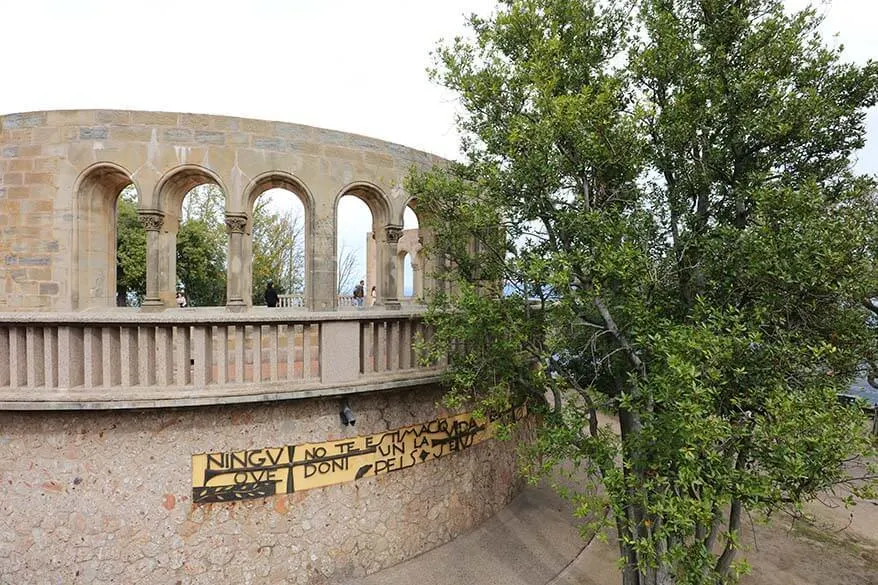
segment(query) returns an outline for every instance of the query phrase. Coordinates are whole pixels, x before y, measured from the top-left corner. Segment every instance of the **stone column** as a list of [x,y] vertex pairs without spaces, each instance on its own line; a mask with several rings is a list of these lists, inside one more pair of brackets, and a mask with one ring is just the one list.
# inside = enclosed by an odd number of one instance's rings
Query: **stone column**
[[377,249],[379,253],[378,262],[381,272],[381,284],[379,292],[379,301],[386,309],[399,309],[401,304],[397,295],[397,265],[398,243],[402,235],[403,227],[396,225],[386,225],[384,231],[383,241],[378,241]]
[[423,297],[423,275],[421,262],[411,262],[412,274],[412,297],[415,299],[419,299]]
[[160,231],[164,222],[164,215],[161,211],[152,209],[138,210],[138,219],[146,232],[146,294],[141,306],[142,310],[151,311],[164,309],[164,304],[160,297],[160,256],[161,252],[160,239]]
[[227,298],[226,309],[232,311],[243,311],[246,307],[243,289],[246,283],[244,272],[244,244],[243,240],[247,222],[247,215],[243,213],[226,213],[225,220],[229,237],[227,283]]
[[310,267],[310,272],[306,277],[306,300],[311,310],[331,310],[337,308],[338,303],[336,283],[337,273],[337,259],[335,255],[336,233],[333,218],[335,211],[329,203],[318,203],[314,211],[315,219],[313,225]]

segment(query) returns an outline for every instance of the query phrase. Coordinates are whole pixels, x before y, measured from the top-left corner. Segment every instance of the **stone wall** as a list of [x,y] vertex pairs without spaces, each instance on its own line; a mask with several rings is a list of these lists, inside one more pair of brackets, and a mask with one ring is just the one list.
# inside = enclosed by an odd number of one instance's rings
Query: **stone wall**
[[448,414],[435,405],[441,394],[435,386],[359,395],[348,398],[356,416],[356,426],[340,425],[340,399],[309,399],[254,405],[141,411],[0,412],[0,585],[28,583],[180,583],[272,583],[323,584],[379,570],[434,547],[479,524],[506,504],[518,489],[513,442],[492,439],[444,457],[387,474],[281,496],[232,503],[192,504],[192,454],[261,448],[365,435],[423,422]]
[[255,198],[267,189],[283,186],[300,198],[305,206],[306,295],[312,308],[329,308],[335,305],[337,199],[345,195],[358,196],[371,208],[374,230],[380,242],[379,285],[391,305],[395,300],[396,237],[402,225],[403,212],[410,200],[401,185],[412,164],[423,167],[443,162],[436,156],[383,141],[329,130],[279,122],[182,113],[99,110],[26,112],[0,116],[0,310],[74,310],[115,305],[115,200],[122,188],[131,183],[136,187],[141,218],[148,233],[147,300],[157,306],[175,306],[175,240],[182,199],[194,185],[216,183],[226,195],[226,218],[230,233],[228,302],[249,305],[249,218]]

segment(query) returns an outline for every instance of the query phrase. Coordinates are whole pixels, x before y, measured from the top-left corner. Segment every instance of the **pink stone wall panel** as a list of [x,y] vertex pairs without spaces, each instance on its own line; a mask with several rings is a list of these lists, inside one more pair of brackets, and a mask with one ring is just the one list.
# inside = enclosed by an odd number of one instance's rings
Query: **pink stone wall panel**
[[233,503],[192,505],[191,454],[237,450],[338,439],[377,432],[426,421],[446,413],[434,407],[441,394],[435,387],[358,395],[349,399],[357,420],[355,428],[340,425],[338,399],[312,399],[251,406],[187,408],[149,411],[0,412],[0,584],[5,585],[28,583],[153,583],[157,584],[272,583],[321,584],[370,573],[426,551],[475,526],[506,505],[518,488],[513,442],[490,440],[458,453],[386,475],[292,494]]

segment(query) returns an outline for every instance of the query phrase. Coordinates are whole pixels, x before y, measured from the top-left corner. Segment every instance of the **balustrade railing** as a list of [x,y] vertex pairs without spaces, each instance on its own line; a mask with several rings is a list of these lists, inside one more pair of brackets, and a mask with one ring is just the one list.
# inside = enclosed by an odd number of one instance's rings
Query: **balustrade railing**
[[304,295],[298,294],[283,294],[278,296],[278,307],[285,308],[306,308]]
[[131,401],[173,398],[194,402],[214,396],[252,395],[357,385],[390,380],[400,382],[438,375],[439,367],[420,367],[413,350],[416,338],[429,335],[418,309],[407,311],[374,311],[350,314],[309,312],[300,316],[287,313],[228,313],[219,309],[173,310],[148,315],[129,308],[97,313],[0,313],[0,404],[6,407],[43,401]]
[[[278,296],[278,307],[285,308],[299,308],[306,309],[306,304],[304,295],[298,294],[283,294]],[[356,299],[353,295],[338,295],[337,299],[339,309],[359,308]],[[412,303],[416,302],[415,298],[407,297],[405,302]],[[367,296],[364,300],[364,306],[370,306],[370,300]]]

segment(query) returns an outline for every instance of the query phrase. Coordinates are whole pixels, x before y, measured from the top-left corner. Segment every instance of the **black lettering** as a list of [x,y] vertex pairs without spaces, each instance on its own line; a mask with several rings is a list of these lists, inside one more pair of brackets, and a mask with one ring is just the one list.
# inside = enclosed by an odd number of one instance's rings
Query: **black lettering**
[[234,452],[229,454],[229,468],[247,468],[246,456],[245,452]]
[[227,466],[225,463],[225,453],[218,453],[214,454],[207,454],[207,469],[222,468],[226,468]]
[[379,454],[383,457],[387,457],[393,455],[401,454],[405,453],[405,445],[393,443],[385,446],[378,445],[377,447]]
[[337,443],[335,446],[339,453],[349,453],[355,445],[354,440],[349,442]]
[[396,459],[392,458],[389,459],[379,460],[375,462],[375,474],[385,473],[393,470],[396,466]]
[[262,450],[247,451],[247,457],[248,463],[250,467],[259,467],[265,464],[266,458]]
[[[266,453],[269,460],[272,465],[278,465],[284,449],[279,448],[277,449],[269,449],[265,450]],[[272,452],[275,452],[275,457],[272,457]]]
[[317,447],[305,450],[305,460],[310,460],[319,459],[325,457],[327,453],[325,447]]

